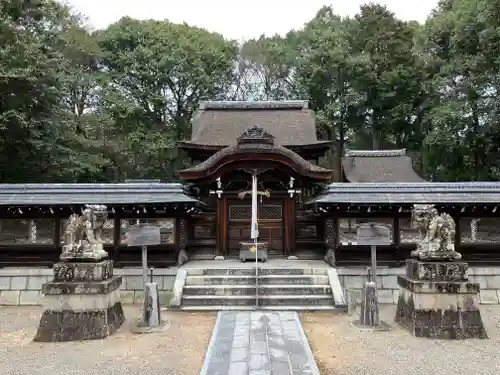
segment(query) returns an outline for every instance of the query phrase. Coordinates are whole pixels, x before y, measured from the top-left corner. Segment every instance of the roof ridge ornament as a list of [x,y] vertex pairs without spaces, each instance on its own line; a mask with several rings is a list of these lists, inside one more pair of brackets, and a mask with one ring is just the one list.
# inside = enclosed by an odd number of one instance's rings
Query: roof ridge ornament
[[248,143],[256,144],[254,143],[263,144],[267,144],[274,145],[275,137],[271,134],[267,132],[262,128],[256,125],[255,125],[244,131],[238,138],[237,136],[237,141],[238,145],[243,144],[250,144]]
[[406,149],[397,149],[395,150],[345,150],[345,157],[388,157],[407,156]]

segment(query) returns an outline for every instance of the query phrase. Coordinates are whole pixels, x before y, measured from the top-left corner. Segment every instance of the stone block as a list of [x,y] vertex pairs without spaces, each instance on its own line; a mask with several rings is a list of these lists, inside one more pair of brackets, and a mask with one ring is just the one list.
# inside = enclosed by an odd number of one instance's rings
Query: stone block
[[481,290],[486,289],[488,289],[487,281],[487,277],[482,275],[477,275],[471,276],[470,274],[468,278],[470,282],[471,282],[479,284]]
[[168,306],[172,297],[173,293],[170,291],[159,291],[159,297],[160,305],[164,306]]
[[397,304],[399,299],[400,293],[399,289],[397,290],[393,290],[393,304]]
[[55,264],[53,269],[54,271],[54,281],[62,282],[77,281],[100,281],[105,280],[113,276],[113,261],[108,260],[97,262],[60,262]]
[[28,291],[21,291],[20,294],[20,305],[39,305],[40,301],[40,297],[41,291],[30,290]]
[[187,278],[187,272],[185,269],[182,269],[178,270],[174,285],[172,291],[172,297],[169,303],[170,307],[175,308],[176,308],[180,307],[182,300],[183,291],[186,284]]
[[27,286],[27,290],[35,291],[39,291],[42,290],[43,284],[49,282],[49,277],[47,276],[30,276],[28,277]]
[[[163,290],[163,283],[164,277],[162,276],[153,276],[153,283],[156,283],[157,285],[157,290]],[[151,282],[150,279],[151,278],[148,278],[148,282]]]
[[70,295],[93,294],[106,294],[120,288],[122,280],[122,276],[113,276],[115,277],[100,281],[91,281],[83,282],[85,281],[62,282],[49,282],[44,284],[42,288],[43,295]]
[[371,282],[367,282],[363,288],[361,305],[360,308],[360,323],[364,325],[371,326],[378,326],[380,321],[379,320],[379,309],[380,295],[376,288],[375,283]]
[[485,289],[487,290],[481,290],[480,295],[480,303],[483,304],[498,304],[499,302],[498,295],[496,290],[491,290]]
[[134,304],[143,304],[144,300],[144,292],[142,291],[135,291],[134,294]]
[[353,289],[362,289],[364,285],[364,284],[367,280],[367,277],[359,276],[346,276],[345,279],[345,283],[344,288]]
[[121,303],[118,302],[106,309],[100,310],[78,311],[69,310],[59,311],[54,311],[46,310],[42,315],[38,329],[34,339],[35,342],[53,342],[76,341],[103,339],[114,333],[124,322],[125,318]]
[[146,290],[144,308],[144,320],[148,325],[150,327],[157,327],[161,324],[160,310],[160,306],[157,285],[156,283],[146,283]]
[[378,299],[379,303],[384,304],[393,304],[394,302],[394,298],[393,291],[389,289],[378,289],[377,291]]
[[26,290],[27,288],[27,279],[29,279],[25,276],[16,276],[11,278],[11,290]]
[[168,291],[172,291],[174,287],[175,279],[177,277],[173,276],[169,275],[170,276],[165,276],[163,282],[163,290]]
[[[416,337],[424,337],[436,339],[459,339],[478,338],[483,339],[487,338],[479,308],[478,291],[480,286],[476,284],[477,288],[471,288],[469,292],[462,292],[469,287],[455,285],[451,288],[437,288],[432,285],[436,282],[427,282],[427,286],[409,289],[404,286],[412,283],[420,284],[423,280],[410,280],[405,277],[398,277],[398,282],[401,284],[395,318],[396,322]],[[442,284],[460,284],[460,282],[442,282]],[[428,291],[423,293],[420,289]],[[463,281],[462,284],[470,284]]]
[[494,276],[488,275],[490,276],[484,276],[487,285],[485,289],[500,289],[500,275],[496,275]]
[[5,276],[7,277],[0,277],[0,291],[5,290],[10,290],[11,288],[10,284],[11,282],[11,277],[9,276]]
[[480,276],[495,275],[500,274],[500,267],[470,267],[470,270],[469,274],[474,275],[482,275]]
[[234,362],[230,363],[229,367],[228,374],[235,375],[248,375],[248,362],[242,361],[244,362]]
[[421,261],[414,259],[408,259],[406,262],[406,276],[411,279],[429,281],[468,281],[468,264],[464,262],[430,261]]
[[438,293],[447,294],[472,294],[476,295],[480,292],[479,284],[470,282],[450,281],[438,281],[434,282],[419,280],[413,280],[403,276],[398,276],[398,283],[400,287],[415,293],[422,294],[440,294]]
[[131,290],[138,291],[143,290],[144,286],[143,277],[141,276],[127,276],[126,279],[127,279],[126,284],[126,290]]
[[0,291],[0,305],[15,306],[19,305],[20,297],[20,291]]
[[[86,281],[91,285],[78,287],[76,294],[74,285],[80,285],[86,283],[74,281],[69,283],[55,282],[45,284],[44,288],[46,293],[43,299],[44,312],[42,316],[35,336],[34,341],[47,342],[76,341],[84,340],[103,339],[115,332],[124,322],[125,318],[120,299],[120,293],[121,275],[99,281]],[[65,287],[61,284],[72,284]]]
[[390,275],[387,276],[382,276],[382,279],[381,288],[386,289],[398,289],[399,287],[398,283],[397,276]]
[[134,302],[134,291],[123,291],[122,289],[121,294],[121,300],[123,304],[133,304]]

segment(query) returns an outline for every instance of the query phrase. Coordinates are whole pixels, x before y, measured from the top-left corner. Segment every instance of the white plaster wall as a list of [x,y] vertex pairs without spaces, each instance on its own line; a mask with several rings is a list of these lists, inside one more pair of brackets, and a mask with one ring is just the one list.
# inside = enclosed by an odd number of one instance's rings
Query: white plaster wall
[[[469,282],[476,282],[480,284],[480,302],[483,304],[500,304],[500,267],[469,267]],[[405,267],[395,268],[378,267],[377,270],[377,282],[379,302],[387,304],[396,304],[399,296],[399,288],[397,282],[397,276],[401,276],[405,274]],[[361,290],[364,284],[367,280],[368,271],[368,267],[337,267],[340,282],[347,296],[359,302],[361,297]]]
[[[46,268],[22,268],[6,268],[0,269],[0,305],[38,305],[41,301],[41,289],[43,284],[53,279],[53,270]],[[122,276],[121,297],[122,303],[128,304],[135,303],[142,303],[144,297],[143,293],[142,268],[114,268],[114,274],[118,276]],[[160,303],[164,305],[170,301],[171,293],[177,271],[177,267],[154,269],[153,280],[158,284]]]

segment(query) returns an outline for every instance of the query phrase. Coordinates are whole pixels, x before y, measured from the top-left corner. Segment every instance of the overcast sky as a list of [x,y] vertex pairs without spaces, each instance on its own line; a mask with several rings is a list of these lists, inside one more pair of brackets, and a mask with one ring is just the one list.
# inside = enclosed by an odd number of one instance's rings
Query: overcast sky
[[[241,40],[260,36],[261,34],[272,35],[276,33],[283,34],[292,29],[297,29],[314,17],[315,13],[324,5],[332,5],[336,13],[340,15],[354,15],[358,10],[360,5],[369,1],[357,0],[337,0],[333,1],[311,0],[214,0],[208,1],[200,0],[62,0],[86,16],[90,25],[95,28],[103,28],[125,16],[140,19],[167,19],[178,24],[183,22],[223,34],[227,38]],[[406,20],[412,20],[425,21],[430,12],[437,4],[439,0],[381,0],[373,2],[384,4],[400,18]]]

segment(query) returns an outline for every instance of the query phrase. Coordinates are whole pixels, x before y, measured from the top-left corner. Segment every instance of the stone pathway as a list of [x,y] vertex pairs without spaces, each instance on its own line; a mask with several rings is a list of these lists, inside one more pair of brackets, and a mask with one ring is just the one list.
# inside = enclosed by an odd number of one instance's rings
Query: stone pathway
[[244,312],[228,311],[220,311],[218,316],[200,375],[319,375],[319,371],[296,312],[271,312],[249,311]]

